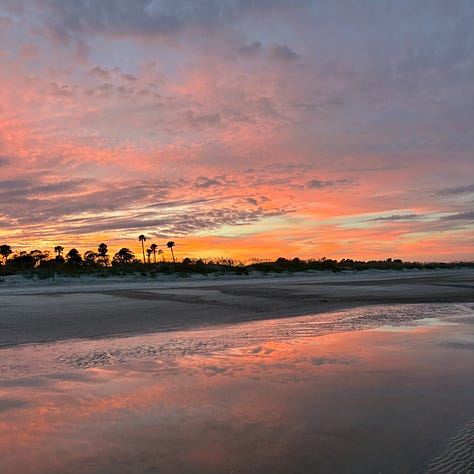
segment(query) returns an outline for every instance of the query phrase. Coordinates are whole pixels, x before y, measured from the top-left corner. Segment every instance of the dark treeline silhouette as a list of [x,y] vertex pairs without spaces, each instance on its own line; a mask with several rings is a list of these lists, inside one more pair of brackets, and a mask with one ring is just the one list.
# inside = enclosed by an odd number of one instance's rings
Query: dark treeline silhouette
[[[129,248],[121,248],[110,258],[107,245],[101,242],[96,251],[88,250],[81,255],[75,247],[65,253],[64,247],[57,245],[52,252],[38,250],[14,252],[10,245],[0,245],[0,275],[4,275],[21,273],[27,277],[50,278],[57,274],[76,276],[83,274],[93,274],[104,277],[134,273],[139,273],[144,276],[155,276],[161,273],[176,273],[184,276],[194,273],[204,274],[217,273],[247,274],[253,271],[267,273],[314,271],[358,271],[374,269],[381,270],[430,269],[442,269],[468,267],[474,268],[474,262],[453,262],[449,263],[437,262],[405,262],[400,259],[392,259],[363,261],[346,258],[339,260],[324,258],[304,260],[297,258],[289,259],[281,257],[274,261],[256,260],[247,264],[227,258],[209,259],[198,259],[186,257],[181,261],[177,261],[173,251],[174,242],[170,241],[162,246],[169,248],[171,252],[172,262],[166,262],[163,250],[159,249],[157,244],[152,244],[146,251],[143,243],[147,240],[144,235],[140,235],[139,240],[142,244],[142,263]],[[163,257],[157,260],[157,254]]]

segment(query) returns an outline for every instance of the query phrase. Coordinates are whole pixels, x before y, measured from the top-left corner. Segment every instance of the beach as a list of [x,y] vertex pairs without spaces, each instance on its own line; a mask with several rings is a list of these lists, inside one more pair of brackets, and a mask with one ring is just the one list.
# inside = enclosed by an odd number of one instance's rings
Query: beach
[[218,325],[319,313],[370,305],[432,303],[457,303],[474,301],[474,270],[453,270],[409,271],[325,272],[287,275],[283,274],[256,274],[238,277],[218,276],[181,278],[172,276],[163,276],[156,278],[136,276],[108,278],[87,277],[73,278],[57,277],[53,280],[29,280],[19,276],[6,276],[0,284],[0,347],[83,338],[101,338],[205,327]]
[[[330,474],[351,473],[472,473],[474,430],[474,310],[470,274],[457,272],[413,275],[323,275],[232,281],[176,281],[172,282],[114,281],[100,287],[90,282],[36,282],[9,282],[16,290],[1,295],[8,302],[2,308],[2,325],[16,337],[16,345],[9,341],[0,349],[0,467],[1,474],[200,473],[278,474],[318,472]],[[157,318],[153,326],[144,325],[142,317]],[[104,311],[110,327],[97,323]],[[49,325],[52,336],[44,329],[38,330],[41,322]],[[7,327],[5,315],[19,321]],[[116,313],[121,324],[111,324]]]

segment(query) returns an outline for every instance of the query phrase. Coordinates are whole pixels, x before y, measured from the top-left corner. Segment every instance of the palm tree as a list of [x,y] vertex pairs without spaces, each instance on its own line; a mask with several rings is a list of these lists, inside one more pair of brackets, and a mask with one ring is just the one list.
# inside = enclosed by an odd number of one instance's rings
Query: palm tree
[[64,247],[60,245],[58,245],[54,247],[54,252],[58,253],[57,254],[57,258],[60,259],[63,251],[64,251]]
[[152,248],[148,248],[146,251],[147,256],[147,260],[148,264],[152,263],[150,262],[151,254],[153,253],[151,249]]
[[11,246],[9,245],[1,245],[0,248],[0,254],[4,258],[4,262],[6,265],[8,257],[12,254]]
[[150,249],[154,256],[154,263],[156,263],[157,244],[151,244],[150,247]]
[[164,254],[163,250],[159,249],[157,252],[159,256],[161,253],[162,257],[162,261],[164,262],[165,260],[164,258]]
[[98,255],[101,259],[104,266],[107,266],[108,260],[108,255],[107,257],[108,250],[107,246],[105,243],[101,243],[98,247],[98,251],[97,253]]
[[170,241],[166,244],[167,246],[171,251],[173,260],[173,263],[175,263],[175,259],[173,250],[173,246],[175,246],[175,243],[172,241]]
[[144,264],[145,262],[145,255],[144,242],[148,239],[146,239],[145,235],[141,234],[138,238],[142,245],[143,261]]

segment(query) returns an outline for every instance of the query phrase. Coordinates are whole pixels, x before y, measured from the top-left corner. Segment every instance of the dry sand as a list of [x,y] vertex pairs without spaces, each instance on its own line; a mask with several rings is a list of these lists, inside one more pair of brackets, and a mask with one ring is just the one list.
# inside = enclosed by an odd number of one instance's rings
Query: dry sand
[[256,320],[319,313],[358,306],[409,303],[474,302],[474,270],[422,271],[380,271],[334,274],[324,272],[300,275],[225,277],[210,277],[178,278],[169,276],[156,278],[136,277],[101,279],[91,277],[67,278],[43,281],[27,280],[20,276],[6,276],[0,284],[0,347],[32,343],[48,342],[76,338],[101,338],[191,328]]

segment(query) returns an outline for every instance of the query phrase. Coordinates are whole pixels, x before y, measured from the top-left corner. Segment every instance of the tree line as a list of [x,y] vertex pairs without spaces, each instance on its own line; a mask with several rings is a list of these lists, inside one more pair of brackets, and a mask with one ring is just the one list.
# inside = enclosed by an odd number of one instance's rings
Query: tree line
[[[247,264],[228,258],[202,259],[185,258],[177,263],[173,249],[175,243],[171,241],[162,245],[151,244],[148,248],[145,248],[146,237],[142,234],[138,238],[141,244],[143,262],[128,248],[122,248],[110,258],[107,245],[101,242],[96,251],[88,250],[82,256],[77,249],[73,248],[66,253],[64,247],[60,245],[54,247],[54,256],[40,250],[24,251],[14,254],[10,245],[0,245],[0,264],[0,275],[22,272],[26,277],[51,278],[56,273],[67,275],[94,274],[105,277],[116,274],[126,274],[139,272],[143,275],[155,276],[160,273],[176,273],[184,276],[194,273],[205,274],[218,273],[247,274],[253,271],[261,273],[271,273],[311,271],[326,271],[337,272],[344,271],[429,269],[474,268],[474,261],[442,262],[409,262],[398,259],[373,260],[365,261],[344,258],[340,260],[325,258],[303,260],[298,258],[289,259],[281,257],[273,261],[256,259]],[[172,258],[165,261],[164,251],[158,247],[167,247],[170,251]]]
[[[55,246],[53,255],[48,251],[44,251],[36,249],[29,251],[23,250],[14,254],[12,247],[7,244],[0,245],[0,249],[1,263],[7,268],[23,270],[40,268],[50,268],[61,267],[66,265],[72,267],[91,267],[98,266],[105,267],[117,265],[137,264],[141,261],[136,257],[133,251],[126,247],[122,248],[111,257],[109,251],[107,244],[101,242],[98,246],[96,251],[90,249],[82,254],[75,248],[71,248],[66,254],[65,249],[62,245]],[[173,248],[176,244],[172,241],[167,242],[166,244],[160,245],[153,243],[146,249],[144,244],[147,240],[146,236],[142,234],[138,238],[141,244],[143,257],[143,263],[157,263],[157,256],[160,261],[165,263],[165,253],[159,246],[166,247],[170,250],[173,263],[177,263],[174,253]]]

